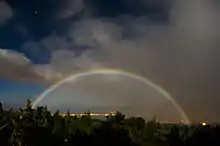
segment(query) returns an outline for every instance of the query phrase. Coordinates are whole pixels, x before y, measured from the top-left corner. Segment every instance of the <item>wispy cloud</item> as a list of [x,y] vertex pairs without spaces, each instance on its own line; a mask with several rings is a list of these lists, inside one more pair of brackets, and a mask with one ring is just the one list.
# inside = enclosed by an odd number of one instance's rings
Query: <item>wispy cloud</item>
[[30,37],[27,29],[25,26],[26,25],[21,24],[17,24],[15,27],[16,31],[24,38],[26,37]]
[[57,14],[58,18],[65,19],[66,19],[70,18],[74,16],[78,13],[82,11],[84,8],[84,4],[83,0],[65,0],[63,4],[64,4],[63,8],[60,9]]
[[8,20],[13,17],[13,12],[11,8],[6,1],[2,0],[4,1],[0,1],[0,25],[2,25],[6,23],[7,23]]

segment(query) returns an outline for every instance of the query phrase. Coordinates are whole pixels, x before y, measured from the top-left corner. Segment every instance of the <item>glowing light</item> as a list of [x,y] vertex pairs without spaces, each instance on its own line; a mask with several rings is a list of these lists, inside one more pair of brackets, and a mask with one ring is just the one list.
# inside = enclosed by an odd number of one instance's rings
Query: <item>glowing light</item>
[[203,121],[202,125],[205,126],[208,124],[204,122]]
[[123,70],[109,69],[95,69],[97,70],[92,70],[85,72],[74,74],[69,77],[65,78],[62,80],[56,83],[47,89],[34,101],[32,106],[33,108],[44,98],[53,91],[63,84],[70,81],[74,81],[77,79],[93,75],[100,75],[98,74],[107,75],[120,75],[132,78],[144,83],[145,84],[153,88],[167,98],[175,107],[179,112],[182,117],[187,124],[191,122],[190,121],[181,107],[176,102],[172,97],[170,97],[172,96],[159,86],[157,85],[153,82],[143,77],[127,72]]
[[84,114],[81,113],[77,114],[61,114],[59,115],[63,117],[68,116],[75,116],[79,117],[84,116],[95,116],[99,117],[110,116],[114,116],[117,114],[108,113],[110,114],[106,113],[102,114],[103,113],[97,114],[99,113],[94,113]]

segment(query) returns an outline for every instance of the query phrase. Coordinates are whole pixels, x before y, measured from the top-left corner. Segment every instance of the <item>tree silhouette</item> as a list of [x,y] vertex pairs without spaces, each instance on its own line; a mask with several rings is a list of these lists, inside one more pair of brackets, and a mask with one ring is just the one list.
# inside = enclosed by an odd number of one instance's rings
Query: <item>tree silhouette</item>
[[218,125],[216,126],[209,125],[205,126],[197,125],[189,126],[191,125],[182,125],[160,124],[155,117],[151,120],[147,122],[142,117],[136,117],[126,118],[121,112],[116,112],[116,116],[109,116],[106,120],[94,119],[90,116],[90,111],[86,112],[86,116],[78,117],[72,117],[69,110],[67,112],[67,116],[61,116],[59,110],[52,114],[48,111],[47,107],[37,107],[32,110],[30,100],[27,100],[26,106],[17,110],[1,110],[0,119],[0,146],[46,146],[50,145],[57,146],[71,146],[75,145],[86,146],[90,145],[103,146],[146,146],[216,146],[220,145],[220,129]]
[[3,112],[3,106],[1,101],[0,104],[0,116]]

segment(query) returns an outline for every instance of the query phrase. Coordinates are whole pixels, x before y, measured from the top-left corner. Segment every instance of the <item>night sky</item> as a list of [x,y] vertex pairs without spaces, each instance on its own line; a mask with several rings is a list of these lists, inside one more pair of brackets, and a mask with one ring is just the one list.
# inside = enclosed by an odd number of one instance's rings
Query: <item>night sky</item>
[[[170,93],[186,112],[189,117],[196,120],[205,119],[215,121],[219,121],[220,117],[217,112],[220,110],[219,76],[220,72],[219,39],[219,4],[217,0],[105,0],[0,0],[0,100],[11,106],[18,106],[29,97],[34,98],[55,82],[73,73],[101,67],[106,68],[119,68],[140,75],[153,81]],[[33,14],[37,11],[37,15]]]

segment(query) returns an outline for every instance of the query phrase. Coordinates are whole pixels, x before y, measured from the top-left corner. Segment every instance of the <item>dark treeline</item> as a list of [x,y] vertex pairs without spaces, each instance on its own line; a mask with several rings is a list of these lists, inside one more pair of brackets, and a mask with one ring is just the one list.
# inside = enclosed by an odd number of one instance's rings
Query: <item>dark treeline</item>
[[114,116],[110,117],[106,117],[106,120],[100,120],[91,118],[90,116],[76,117],[69,116],[61,117],[58,111],[52,115],[47,109],[46,107],[38,107],[35,109],[31,109],[31,103],[29,100],[25,108],[17,110],[12,110],[5,111],[0,104],[0,146],[220,146],[220,130],[219,126],[209,125],[204,126],[200,125],[189,126],[185,125],[178,125],[160,124],[154,119],[146,122],[145,120],[139,117],[125,118],[125,116],[119,112]]

